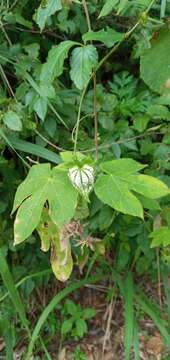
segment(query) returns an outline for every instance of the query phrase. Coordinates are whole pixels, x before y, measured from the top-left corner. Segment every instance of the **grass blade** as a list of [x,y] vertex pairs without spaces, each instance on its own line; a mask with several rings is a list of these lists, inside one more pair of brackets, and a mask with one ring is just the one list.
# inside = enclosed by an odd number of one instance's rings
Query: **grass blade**
[[[27,275],[20,280],[15,284],[15,287],[18,288],[20,286],[26,281],[33,278],[41,276],[47,275],[52,273],[52,269],[50,268],[45,270],[44,270],[28,275]],[[9,296],[9,292],[7,292],[0,298],[0,302],[2,302],[5,298]]]
[[12,330],[10,324],[9,325],[8,330],[5,332],[4,337],[5,342],[6,354],[6,360],[13,360],[13,337]]
[[134,359],[136,360],[140,360],[139,345],[139,341],[138,326],[137,322],[135,319],[134,326]]
[[18,139],[8,136],[8,138],[13,147],[14,148],[20,151],[33,155],[40,157],[49,161],[53,163],[57,164],[61,163],[61,158],[55,153],[39,145],[35,144],[22,140]]
[[167,329],[167,323],[166,321],[161,319],[160,314],[158,307],[149,300],[146,296],[141,293],[142,294],[136,295],[135,296],[136,300],[138,303],[140,307],[152,320],[155,324],[159,330],[165,341],[165,343],[170,344],[170,334]]
[[125,360],[130,360],[130,356],[134,331],[134,308],[133,303],[134,291],[132,274],[130,273],[129,272],[125,280],[125,282],[124,289],[125,287],[124,294],[125,314],[125,333],[124,338],[125,356]]
[[106,278],[106,276],[102,276],[98,275],[100,276],[94,276],[87,279],[83,279],[68,286],[54,296],[53,298],[43,311],[38,320],[34,328],[34,330],[29,343],[28,349],[25,360],[30,360],[33,351],[34,345],[45,322],[49,315],[57,305],[62,300],[71,293],[83,286],[90,283],[94,283]]
[[28,334],[30,334],[30,332],[28,326],[28,321],[26,317],[25,309],[20,297],[18,290],[15,287],[13,279],[10,272],[5,258],[2,252],[2,250],[0,250],[0,273],[5,286],[6,286],[7,289],[11,298],[11,300],[19,316],[21,322],[24,328],[27,330]]
[[165,17],[166,7],[167,0],[162,0],[161,3],[160,17],[161,19]]

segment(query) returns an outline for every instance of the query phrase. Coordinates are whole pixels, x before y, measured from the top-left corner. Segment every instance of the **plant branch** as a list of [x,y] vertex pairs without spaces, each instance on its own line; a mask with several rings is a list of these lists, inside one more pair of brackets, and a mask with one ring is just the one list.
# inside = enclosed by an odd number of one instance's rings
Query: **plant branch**
[[[96,77],[96,70],[94,70],[93,75],[93,102],[94,120],[94,140],[96,152],[96,160],[98,157],[98,125],[97,108],[97,94]],[[86,17],[86,19],[89,33],[92,30],[90,18],[87,5],[86,0],[82,0],[82,3]],[[91,42],[92,44],[92,41]]]
[[[148,7],[147,7],[146,11],[142,13],[139,19],[135,25],[128,31],[125,33],[123,38],[115,45],[113,47],[101,60],[97,66],[95,70],[95,74],[107,60],[120,46],[124,41],[128,39],[131,35],[142,22],[141,21],[142,14],[146,14],[144,15],[146,16],[153,5],[155,1],[156,0],[152,0]],[[81,117],[81,110],[83,102],[84,96],[85,98],[86,91],[90,82],[93,77],[94,80],[94,74],[93,72],[87,84],[82,93],[82,94],[79,107],[78,114],[77,122],[76,127],[76,134],[74,147],[74,151],[76,154],[77,142],[78,134],[80,121]],[[82,4],[84,8],[85,13],[88,25],[88,28],[91,29],[91,25],[88,11],[86,1],[84,0],[82,0]],[[98,134],[96,136],[96,130],[98,129],[95,129],[95,144]],[[97,143],[97,148],[95,147],[97,154],[98,149],[98,145]]]

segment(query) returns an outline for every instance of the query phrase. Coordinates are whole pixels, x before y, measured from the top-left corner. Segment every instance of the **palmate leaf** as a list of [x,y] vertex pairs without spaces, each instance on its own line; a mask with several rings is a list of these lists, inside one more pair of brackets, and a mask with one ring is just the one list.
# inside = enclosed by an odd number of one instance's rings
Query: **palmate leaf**
[[48,201],[49,205],[49,214],[52,220],[57,226],[61,226],[66,223],[73,217],[77,203],[78,194],[69,181],[68,176],[66,172],[62,172],[56,169],[51,170],[49,163],[48,164],[34,165],[31,169],[26,179],[18,188],[14,201],[12,213],[19,207],[14,225],[14,232],[15,244],[19,244],[31,235],[31,234],[39,224],[44,204]]
[[98,58],[98,54],[96,48],[92,45],[88,45],[86,46],[78,47],[73,50],[71,58],[71,66],[70,75],[72,80],[78,89],[82,90],[87,84],[91,76],[93,67],[97,64]]
[[138,171],[142,170],[145,166],[131,159],[120,159],[106,162],[100,165],[102,170],[107,175],[101,175],[96,182],[95,187],[95,192],[99,199],[106,204],[110,206],[116,210],[121,212],[125,214],[129,214],[134,216],[138,216],[143,218],[143,210],[142,205],[138,199],[135,195],[135,193],[141,194],[147,198],[154,199],[164,196],[170,193],[169,188],[161,181],[153,177],[147,175],[139,174],[138,175]]
[[42,2],[36,12],[34,18],[35,22],[37,23],[40,28],[41,32],[43,30],[49,17],[55,13],[56,11],[61,10],[62,6],[61,1],[59,0],[46,0],[44,5],[42,0]]

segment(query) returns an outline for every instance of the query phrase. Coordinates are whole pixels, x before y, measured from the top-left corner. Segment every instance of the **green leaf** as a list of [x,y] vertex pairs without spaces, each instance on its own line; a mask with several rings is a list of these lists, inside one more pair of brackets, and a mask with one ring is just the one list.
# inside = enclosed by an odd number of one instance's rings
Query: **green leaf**
[[71,58],[71,66],[70,75],[72,80],[78,89],[82,90],[87,84],[91,76],[93,67],[97,64],[98,58],[98,54],[96,48],[92,45],[88,45],[86,46],[78,47],[73,50]]
[[151,117],[157,119],[161,119],[165,120],[170,121],[170,114],[169,110],[166,106],[155,104],[150,106],[149,106],[147,110],[147,114]]
[[20,297],[20,295],[18,291],[15,286],[12,276],[9,270],[7,262],[3,254],[2,249],[0,249],[0,272],[3,282],[7,289],[14,307],[20,318],[20,320],[23,326],[27,331],[30,336],[30,332],[28,326],[28,321],[26,317],[26,313],[25,310],[24,305]]
[[48,179],[48,178],[50,174],[50,165],[48,164],[40,164],[42,165],[37,164],[39,165],[34,165],[31,167],[29,172],[25,180],[21,183],[17,189],[17,192],[16,192],[13,206],[12,213],[13,214],[25,199],[44,185]]
[[101,175],[96,182],[95,186],[95,190],[96,194],[101,201],[106,204],[112,207],[118,211],[135,216],[143,217],[143,213],[142,206],[140,202],[135,195],[131,192],[132,190],[148,198],[155,199],[167,195],[170,191],[168,187],[161,181],[153,177],[146,175],[141,175],[137,172],[146,166],[137,162],[132,159],[123,159],[108,161],[100,165],[101,169],[108,175]]
[[116,31],[115,30],[108,27],[107,26],[106,30],[103,29],[96,32],[92,31],[90,31],[84,34],[82,38],[84,42],[89,41],[99,41],[103,43],[109,48],[113,46],[116,43],[120,41],[124,38],[124,34]]
[[128,187],[126,183],[120,180],[119,176],[114,176],[110,174],[111,175],[103,175],[96,181],[95,188],[95,192],[98,198],[104,203],[110,206],[116,210],[121,212],[125,214],[129,214],[134,216],[138,216],[142,218],[143,218],[143,211],[142,206],[138,199],[128,190]]
[[34,17],[35,22],[38,24],[41,30],[41,32],[44,28],[46,24],[46,23],[51,15],[53,15],[56,11],[61,10],[62,6],[61,1],[59,0],[46,0],[46,3],[44,7],[43,1],[37,10]]
[[43,187],[37,191],[32,196],[28,198],[23,202],[19,208],[14,224],[14,245],[16,245],[22,242],[31,235],[34,230],[37,226],[40,221],[42,210],[45,202],[46,202],[48,195],[48,190],[49,184],[45,183]]
[[3,117],[3,121],[6,126],[11,130],[16,131],[21,131],[22,129],[22,123],[20,118],[18,114],[13,111],[8,111]]
[[95,316],[96,312],[93,308],[87,308],[83,310],[83,318],[85,319],[89,319]]
[[119,0],[106,0],[104,5],[99,15],[99,18],[102,17],[106,16],[114,9],[117,4],[118,4]]
[[132,274],[130,273],[129,272],[125,280],[124,291],[125,314],[125,333],[124,337],[125,353],[125,360],[130,360],[131,350],[133,337],[134,327],[134,307],[133,302],[134,290]]
[[67,299],[65,303],[65,306],[67,310],[68,314],[73,315],[71,316],[75,316],[77,313],[77,308],[76,304],[72,301],[68,299]]
[[161,318],[161,316],[160,312],[158,308],[153,302],[154,301],[150,301],[148,297],[141,293],[142,294],[135,294],[135,297],[142,311],[148,315],[159,330],[164,339],[166,344],[169,345],[170,341],[170,338],[169,329],[167,329],[167,322]]
[[68,333],[72,330],[73,322],[73,320],[71,319],[66,319],[68,320],[64,320],[62,323],[61,330],[62,335],[66,335]]
[[141,133],[144,132],[147,127],[148,123],[150,120],[151,119],[149,115],[145,114],[141,114],[143,115],[139,115],[135,116],[133,123],[134,129]]
[[34,165],[31,169],[25,181],[18,188],[14,201],[13,213],[19,206],[14,226],[15,244],[21,243],[23,241],[30,235],[39,224],[43,207],[46,201],[48,200],[49,206],[49,215],[52,220],[57,226],[61,226],[69,221],[74,215],[77,203],[78,193],[69,180],[67,173],[59,171],[55,168],[51,170],[49,164],[43,164],[39,165]]
[[126,180],[129,185],[130,189],[151,199],[155,199],[168,195],[170,192],[169,188],[160,180],[151,176],[145,175],[132,175],[127,179]]
[[78,194],[77,190],[73,187],[68,177],[67,173],[58,171],[59,170],[55,167],[52,171],[53,177],[53,182],[51,182],[50,186],[51,188],[49,194],[50,216],[54,223],[62,225],[64,223],[69,221],[74,215],[77,203]]
[[77,334],[79,337],[83,337],[86,332],[87,334],[87,325],[85,321],[86,320],[84,320],[80,318],[81,319],[77,319],[76,322],[75,326],[76,325]]
[[40,76],[40,80],[46,84],[48,83],[52,83],[56,77],[59,77],[62,73],[64,69],[64,60],[68,57],[68,53],[71,47],[75,45],[77,43],[76,42],[68,40],[62,42],[58,45],[57,46],[53,46],[49,52],[48,55],[46,63],[43,64]]
[[47,108],[48,104],[46,99],[42,98],[38,98],[34,104],[34,109],[39,118],[43,121],[45,120],[45,117],[47,112]]
[[18,150],[29,154],[34,155],[47,160],[55,164],[57,164],[61,163],[61,158],[54,152],[43,147],[39,145],[16,138],[9,136],[8,135],[9,142],[9,146],[10,144],[14,147],[13,148]]
[[94,276],[94,275],[90,278],[86,278],[79,281],[74,282],[65,287],[62,291],[57,292],[57,294],[56,294],[45,308],[41,314],[35,326],[30,340],[29,343],[26,355],[25,360],[30,360],[33,350],[36,341],[43,326],[49,315],[56,307],[61,301],[71,293],[78,289],[82,286],[88,284],[98,282],[102,279],[108,277],[106,276],[100,275]]
[[117,176],[124,176],[124,175],[128,176],[134,174],[143,169],[147,166],[142,164],[141,164],[130,158],[123,158],[125,159],[121,159],[110,161],[105,162],[100,165],[101,169],[105,172],[109,174],[113,174]]
[[149,237],[152,238],[151,248],[160,246],[161,244],[164,248],[165,247],[169,245],[170,245],[170,228],[166,226],[161,226],[161,227],[156,229],[152,232],[150,233]]
[[170,69],[169,64],[170,42],[170,31],[168,27],[166,27],[159,31],[157,38],[151,41],[151,47],[143,52],[141,58],[141,62],[140,69],[141,77],[148,86],[153,90],[161,94],[170,92]]

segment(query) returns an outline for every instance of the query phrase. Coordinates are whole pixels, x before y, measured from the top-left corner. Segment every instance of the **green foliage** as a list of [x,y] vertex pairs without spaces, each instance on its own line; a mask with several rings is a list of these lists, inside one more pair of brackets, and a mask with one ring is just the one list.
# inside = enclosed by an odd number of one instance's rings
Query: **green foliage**
[[[116,301],[121,296],[124,307],[124,336],[125,358],[130,359],[133,349],[135,357],[139,359],[140,337],[140,317],[144,314],[150,317],[164,339],[170,342],[167,315],[163,304],[161,312],[156,303],[156,294],[150,301],[139,289],[145,281],[145,275],[150,287],[160,276],[168,278],[170,269],[169,243],[170,215],[170,160],[169,35],[169,25],[170,3],[164,1],[158,2],[150,0],[103,0],[97,1],[43,0],[37,4],[34,0],[10,1],[0,3],[0,146],[1,150],[0,163],[0,250],[1,254],[0,269],[2,280],[0,287],[0,325],[6,324],[2,332],[7,350],[1,354],[12,360],[12,352],[20,346],[21,337],[26,354],[20,354],[25,359],[50,357],[45,346],[51,345],[54,335],[61,342],[71,337],[75,339],[88,334],[87,321],[95,315],[92,309],[85,308],[82,297],[82,307],[76,304],[77,300],[68,301],[67,296],[87,283],[103,281],[103,275],[95,277],[95,273],[106,274],[105,286],[109,285],[109,293],[106,301]],[[56,307],[63,298],[65,302],[56,318]],[[85,359],[79,348],[74,355],[75,359]],[[68,279],[70,283],[60,292],[62,285],[57,280],[64,282]],[[78,281],[79,271],[83,279]],[[30,321],[28,330],[27,315]],[[46,344],[40,336],[41,331]]]
[[116,0],[106,0],[106,2],[103,7],[100,13],[99,17],[102,17],[108,15],[115,7],[118,3],[120,1]]
[[76,304],[72,301],[67,299],[64,304],[64,307],[62,311],[64,316],[64,317],[68,317],[62,322],[61,332],[63,336],[65,336],[69,333],[72,337],[77,338],[82,338],[87,332],[87,325],[86,320],[90,319],[90,318],[94,317],[95,313],[94,309],[90,308],[88,308],[82,309],[80,305]]
[[122,40],[123,40],[124,34],[121,33],[114,30],[114,29],[107,27],[106,30],[103,29],[95,32],[91,31],[88,32],[83,35],[83,41],[87,42],[88,41],[97,41],[101,42],[109,48],[111,47],[116,43]]
[[100,176],[96,183],[95,187],[95,191],[100,200],[109,205],[118,211],[135,216],[143,217],[143,213],[142,206],[140,202],[137,198],[131,191],[132,190],[143,195],[152,199],[158,198],[162,196],[167,195],[169,191],[168,187],[159,180],[147,175],[138,175],[138,171],[144,167],[140,164],[131,159],[120,159],[106,162],[101,165],[101,169],[108,175],[104,175]]
[[16,131],[22,131],[22,123],[19,116],[17,115],[18,114],[12,111],[9,111],[4,115],[3,120],[4,124],[11,130]]
[[91,45],[85,45],[87,46],[79,47],[75,48],[72,53],[71,60],[71,66],[70,75],[72,80],[75,84],[77,88],[81,90],[88,84],[90,77],[91,76],[93,67],[97,64],[98,56],[97,51],[95,47]]
[[42,1],[39,7],[36,11],[36,13],[34,19],[39,26],[41,30],[41,32],[44,28],[46,24],[46,23],[51,15],[53,15],[56,11],[61,10],[62,7],[61,2],[60,0],[47,0],[47,3],[46,1],[44,2]]
[[[141,77],[151,89],[161,94],[169,94],[170,82],[170,78],[169,59],[168,55],[170,50],[170,30],[166,27],[159,31],[157,38],[152,40],[151,47],[145,51],[141,57]],[[154,62],[154,68],[153,65],[153,60]],[[158,56],[159,53],[159,58]]]
[[61,75],[64,69],[64,60],[68,57],[68,53],[71,47],[75,45],[76,43],[72,41],[68,40],[63,42],[62,42],[57,46],[53,46],[49,52],[48,51],[48,56],[47,60],[45,64],[43,64],[40,76],[40,80],[45,84],[53,82],[55,78]]

